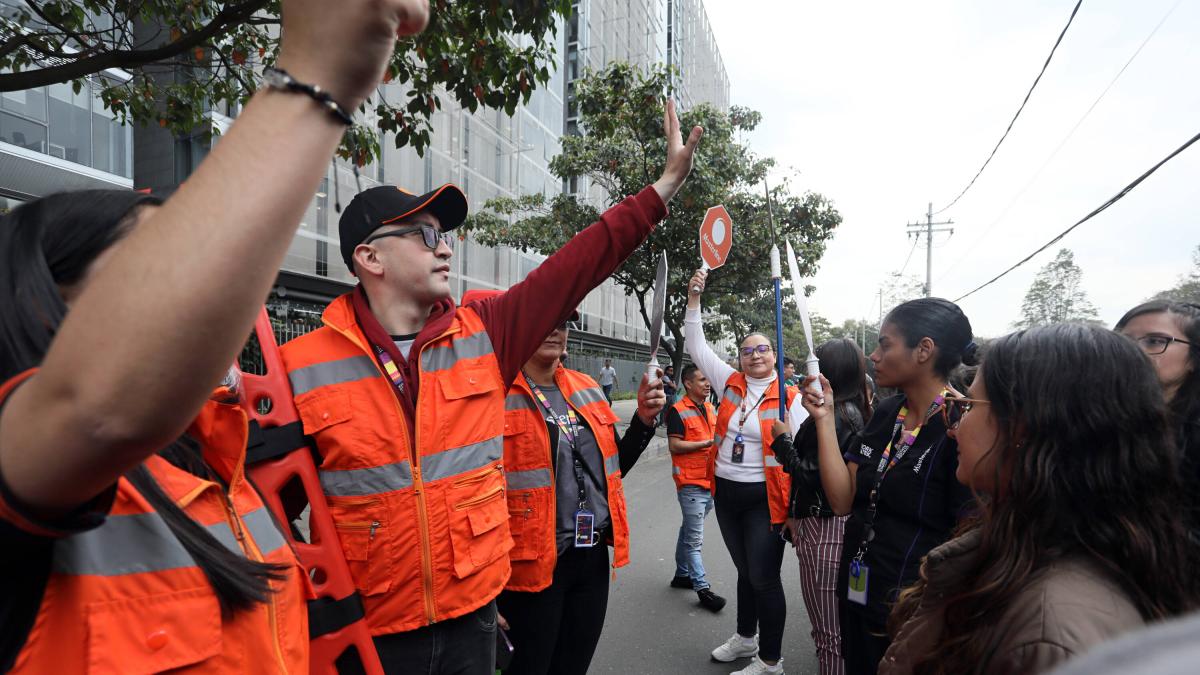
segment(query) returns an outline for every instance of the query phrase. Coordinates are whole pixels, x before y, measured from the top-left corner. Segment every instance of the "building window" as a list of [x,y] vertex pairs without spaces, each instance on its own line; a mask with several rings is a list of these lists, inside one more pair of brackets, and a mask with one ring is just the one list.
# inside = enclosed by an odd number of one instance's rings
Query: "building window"
[[73,162],[91,166],[91,122],[89,92],[86,86],[76,95],[70,84],[49,85],[49,135],[48,154]]
[[132,177],[132,137],[130,129],[119,124],[110,111],[105,110],[99,95],[99,86],[90,80],[76,94],[71,84],[59,84],[22,91],[0,93],[0,141],[127,178]]

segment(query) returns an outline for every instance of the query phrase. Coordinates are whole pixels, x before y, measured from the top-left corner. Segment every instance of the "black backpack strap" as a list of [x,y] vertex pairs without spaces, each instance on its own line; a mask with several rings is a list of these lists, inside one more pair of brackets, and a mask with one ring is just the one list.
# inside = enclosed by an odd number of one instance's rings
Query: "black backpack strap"
[[319,598],[308,602],[309,636],[311,640],[339,630],[365,617],[365,611],[359,593],[355,592],[341,599]]
[[[311,439],[304,435],[301,421],[296,421],[282,426],[263,429],[252,419],[249,424],[249,432],[247,444],[246,465],[252,465],[282,456],[302,447],[314,448]],[[314,461],[318,460],[314,452]]]

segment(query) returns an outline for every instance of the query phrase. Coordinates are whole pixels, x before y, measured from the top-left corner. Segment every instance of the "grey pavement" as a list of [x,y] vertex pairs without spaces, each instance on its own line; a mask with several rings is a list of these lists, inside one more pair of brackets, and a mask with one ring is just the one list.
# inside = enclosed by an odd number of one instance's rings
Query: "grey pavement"
[[[713,591],[729,599],[728,605],[717,615],[698,606],[695,592],[668,587],[674,572],[674,548],[681,517],[673,483],[665,438],[660,426],[659,437],[654,440],[624,482],[631,532],[631,564],[617,570],[611,589],[605,628],[589,673],[633,675],[672,674],[700,675],[730,673],[747,665],[746,658],[727,665],[712,662],[708,653],[735,632],[736,571],[720,536],[715,516],[710,514],[705,524],[704,562]],[[783,652],[785,671],[792,675],[805,675],[818,672],[808,619],[801,599],[798,566],[793,549],[785,549],[783,579],[788,606]],[[634,401],[616,401],[612,407],[622,421],[628,420],[636,410]]]

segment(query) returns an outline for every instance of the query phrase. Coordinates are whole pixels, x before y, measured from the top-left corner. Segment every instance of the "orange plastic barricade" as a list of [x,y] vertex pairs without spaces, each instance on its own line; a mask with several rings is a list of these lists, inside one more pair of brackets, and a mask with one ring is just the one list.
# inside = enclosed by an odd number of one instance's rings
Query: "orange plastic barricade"
[[[335,660],[348,649],[355,648],[367,674],[382,675],[383,670],[362,613],[362,605],[343,555],[331,515],[324,499],[312,455],[299,430],[299,417],[265,307],[254,325],[266,369],[266,375],[243,374],[243,406],[262,431],[252,429],[251,447],[248,453],[248,473],[277,519],[311,579],[317,599],[309,603],[311,651],[311,674],[336,674]],[[298,479],[310,508],[309,523],[311,543],[298,540],[293,534],[284,505],[284,491]],[[279,434],[273,440],[277,450],[272,457],[253,463],[255,439],[288,429],[292,434]],[[292,449],[282,454],[278,452],[281,435]]]

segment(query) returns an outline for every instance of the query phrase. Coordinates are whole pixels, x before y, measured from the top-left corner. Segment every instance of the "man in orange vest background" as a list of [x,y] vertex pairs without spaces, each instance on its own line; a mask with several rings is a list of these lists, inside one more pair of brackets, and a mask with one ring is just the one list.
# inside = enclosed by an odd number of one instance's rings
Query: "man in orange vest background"
[[[451,230],[464,222],[468,206],[462,191],[450,184],[418,197],[393,186],[380,186],[358,194],[342,213],[339,225],[341,256],[361,282],[353,291],[334,300],[322,315],[324,326],[285,345],[281,350],[305,434],[313,438],[321,460],[320,481],[381,659],[387,672],[473,675],[494,673],[496,598],[509,578],[511,539],[502,464],[505,394],[525,363],[551,332],[646,239],[687,177],[702,130],[694,127],[684,143],[672,101],[663,115],[668,151],[661,179],[613,207],[506,293],[458,307],[450,297]],[[338,667],[351,673],[358,664],[350,657]]]
[[714,444],[716,413],[708,399],[711,387],[707,378],[693,363],[683,368],[681,379],[686,394],[668,410],[667,419],[668,444],[672,461],[672,472],[683,517],[675,552],[676,571],[670,585],[676,588],[690,588],[697,592],[700,604],[711,611],[718,612],[725,606],[726,600],[712,591],[704,569],[701,554],[704,520],[713,508],[712,486],[707,470]]

